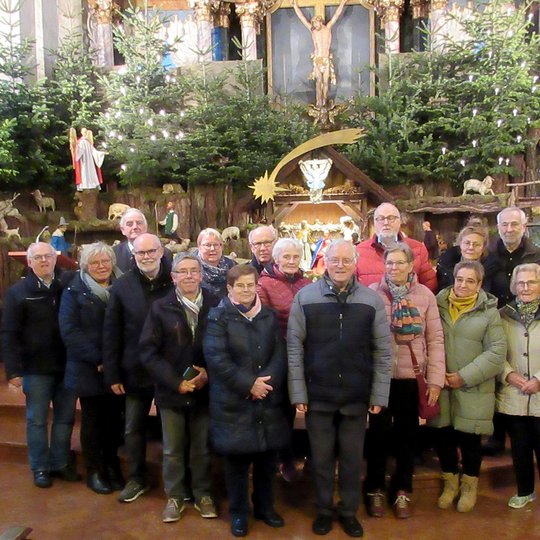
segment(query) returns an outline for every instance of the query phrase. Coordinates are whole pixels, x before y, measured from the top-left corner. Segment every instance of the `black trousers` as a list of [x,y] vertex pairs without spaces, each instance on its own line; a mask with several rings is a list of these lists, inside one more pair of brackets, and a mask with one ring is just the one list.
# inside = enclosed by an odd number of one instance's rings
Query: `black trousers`
[[413,489],[412,480],[414,470],[415,446],[418,430],[418,388],[416,379],[392,379],[391,384],[388,408],[375,415],[369,414],[369,421],[368,441],[366,449],[367,469],[364,489],[367,493],[385,489],[385,480],[388,456],[394,454],[396,462],[395,472],[390,484],[390,493],[393,498],[398,490],[403,490],[410,493]]
[[536,457],[537,464],[540,474],[540,417],[524,416],[502,415],[511,440],[511,447],[513,464],[519,496],[523,496],[528,495],[534,492],[535,479],[534,464],[534,454]]
[[229,511],[232,518],[239,517],[247,517],[249,510],[248,486],[249,482],[249,468],[253,463],[253,489],[252,500],[255,513],[265,514],[273,509],[273,480],[275,475],[276,453],[270,452],[265,452],[237,455],[224,456],[224,470],[229,502]]
[[98,395],[100,396],[79,397],[81,408],[81,421],[80,438],[83,456],[86,467],[90,472],[98,472],[103,473],[107,467],[118,467],[117,453],[123,437],[123,418],[124,400],[122,396],[112,395]]
[[344,516],[354,516],[358,509],[361,498],[361,468],[367,413],[367,404],[360,415],[344,415],[338,411],[334,412],[326,412],[309,409],[306,415],[306,422],[310,443],[318,508],[318,513],[329,515],[333,514],[333,501],[336,461],[338,462],[338,485],[340,500],[338,507],[339,513]]
[[482,459],[481,444],[481,435],[467,433],[456,430],[452,427],[445,427],[434,430],[435,434],[435,447],[440,463],[443,472],[457,474],[459,471],[459,464],[458,447],[461,452],[462,468],[462,472],[469,476],[477,477],[479,476]]
[[146,483],[147,470],[146,461],[146,430],[148,423],[148,415],[154,398],[135,394],[126,394],[125,398],[126,402],[125,407],[125,447],[128,464],[128,479],[133,480],[142,485]]

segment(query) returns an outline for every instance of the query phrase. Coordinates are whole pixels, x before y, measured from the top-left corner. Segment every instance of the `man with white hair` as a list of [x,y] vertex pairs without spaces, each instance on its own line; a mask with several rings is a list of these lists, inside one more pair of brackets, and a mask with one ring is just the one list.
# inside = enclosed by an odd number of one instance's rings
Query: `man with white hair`
[[[2,353],[8,382],[11,386],[22,390],[26,397],[26,423],[28,452],[35,485],[44,489],[52,485],[51,477],[56,476],[69,481],[75,481],[80,478],[72,461],[70,449],[75,413],[76,395],[64,386],[64,376],[66,361],[66,352],[61,338],[58,320],[58,309],[63,286],[55,269],[57,254],[50,244],[39,242],[29,245],[27,252],[27,261],[30,271],[7,291],[4,301],[1,334]],[[52,424],[49,437],[48,415],[51,402],[53,406]]]
[[272,226],[262,225],[250,231],[248,238],[249,243],[252,253],[252,259],[250,263],[260,274],[266,266],[272,263],[272,253],[273,247],[277,239],[277,235],[276,231]]
[[437,279],[435,271],[429,261],[427,249],[423,243],[413,239],[404,237],[400,231],[401,225],[401,216],[397,207],[389,203],[383,203],[376,208],[374,215],[374,221],[375,233],[373,237],[360,243],[357,247],[358,258],[356,270],[356,276],[361,283],[366,286],[379,282],[385,272],[383,254],[387,247],[395,246],[399,242],[405,242],[412,249],[414,256],[414,271],[417,275],[419,282],[435,293],[437,289]]
[[[117,262],[116,266],[123,272],[126,272],[135,266],[135,261],[133,255],[133,243],[136,238],[142,234],[147,233],[148,226],[145,215],[138,208],[128,208],[122,215],[119,223],[120,229],[126,240],[113,247],[116,257]],[[165,247],[164,254],[170,264],[172,261],[172,253]]]

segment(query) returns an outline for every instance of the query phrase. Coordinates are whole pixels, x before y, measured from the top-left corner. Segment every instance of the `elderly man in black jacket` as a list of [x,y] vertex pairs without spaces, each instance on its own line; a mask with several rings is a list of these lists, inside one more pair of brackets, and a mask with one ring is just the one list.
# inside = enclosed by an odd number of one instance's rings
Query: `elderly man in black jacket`
[[[63,385],[66,360],[65,348],[61,338],[58,321],[58,308],[63,287],[55,270],[56,252],[48,243],[39,242],[29,245],[27,252],[27,260],[30,272],[8,290],[4,302],[2,325],[2,354],[9,384],[22,389],[26,397],[26,416],[27,440],[30,463],[34,476],[34,482],[37,487],[46,488],[52,485],[51,474],[73,482],[79,478],[75,468],[70,459],[70,445],[75,413],[76,395]],[[51,402],[54,410],[50,441],[48,435],[48,415]]]
[[118,395],[126,394],[125,429],[125,442],[128,464],[128,482],[118,498],[120,502],[132,502],[149,490],[146,478],[146,449],[145,428],[153,397],[152,381],[140,361],[139,340],[147,314],[153,301],[162,298],[171,291],[173,287],[170,277],[171,266],[163,255],[163,248],[157,236],[144,233],[136,238],[133,243],[136,266],[118,279],[112,285],[104,323],[103,342],[103,359],[106,384]]
[[204,518],[214,518],[218,516],[211,495],[211,465],[208,441],[208,429],[209,421],[207,376],[202,348],[202,338],[206,325],[209,309],[219,302],[208,290],[201,288],[202,272],[200,261],[193,255],[182,253],[174,258],[171,274],[175,289],[152,305],[140,339],[141,360],[154,381],[156,403],[159,407],[163,433],[163,481],[168,500],[162,515],[163,522],[178,522],[184,509],[185,487],[185,448],[190,447],[189,464],[191,472],[191,485],[195,500],[195,507]]
[[347,535],[361,537],[364,531],[355,516],[361,499],[360,482],[361,460],[368,408],[372,414],[377,414],[388,402],[391,373],[391,349],[390,332],[383,301],[373,291],[359,284],[354,276],[357,255],[353,245],[346,240],[336,240],[329,247],[325,255],[327,271],[322,279],[300,290],[293,301],[288,324],[287,344],[289,365],[289,392],[291,401],[299,411],[306,413],[306,424],[311,447],[318,503],[318,514],[312,526],[314,534],[325,535],[332,529],[333,498],[336,460],[339,464],[338,479],[340,501],[338,506],[339,520]]

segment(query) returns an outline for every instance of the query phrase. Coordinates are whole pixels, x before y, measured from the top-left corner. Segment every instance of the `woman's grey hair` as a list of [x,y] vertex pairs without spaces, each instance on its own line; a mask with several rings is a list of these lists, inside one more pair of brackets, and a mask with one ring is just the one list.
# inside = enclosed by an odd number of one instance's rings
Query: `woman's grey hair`
[[178,264],[184,260],[192,260],[197,262],[200,270],[202,269],[202,265],[198,257],[196,256],[192,253],[186,252],[175,254],[172,265],[172,270],[175,271],[177,267]]
[[412,250],[409,245],[404,242],[399,242],[393,246],[386,249],[383,256],[385,263],[389,254],[399,252],[405,254],[406,260],[408,263],[412,263],[414,260],[414,255]]
[[454,280],[461,269],[469,269],[473,270],[476,274],[478,281],[483,281],[485,274],[484,268],[480,262],[476,261],[461,261],[455,265],[453,273]]
[[300,256],[302,255],[303,249],[301,242],[295,239],[289,238],[280,238],[275,244],[272,251],[272,256],[275,261],[279,258],[284,250],[288,248],[291,248],[297,251]]
[[83,246],[80,257],[79,266],[85,271],[87,271],[90,260],[96,256],[101,254],[105,254],[109,256],[112,262],[113,268],[116,264],[116,257],[112,247],[105,243],[100,241]]
[[515,296],[517,293],[516,288],[516,284],[518,280],[518,274],[522,272],[534,272],[536,275],[536,279],[540,281],[540,265],[533,263],[529,263],[527,264],[522,264],[515,267],[512,274],[510,284],[510,290]]
[[211,228],[204,228],[199,234],[197,238],[197,245],[199,246],[202,242],[205,237],[209,236],[213,236],[217,238],[223,244],[223,240],[221,235],[220,232],[215,229]]

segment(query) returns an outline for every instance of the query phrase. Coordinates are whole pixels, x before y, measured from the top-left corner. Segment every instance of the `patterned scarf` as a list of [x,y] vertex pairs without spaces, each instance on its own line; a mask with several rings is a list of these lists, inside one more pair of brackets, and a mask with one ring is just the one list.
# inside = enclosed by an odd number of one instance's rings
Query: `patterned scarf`
[[410,272],[407,282],[403,285],[399,286],[393,283],[385,276],[385,281],[390,293],[392,301],[390,330],[394,333],[397,342],[408,342],[414,340],[415,336],[421,334],[423,330],[423,322],[418,310],[414,305],[407,297],[413,281],[414,274]]
[[527,328],[533,321],[540,305],[540,298],[539,298],[530,302],[524,302],[520,300],[516,300],[516,306],[521,319]]
[[195,333],[198,323],[198,319],[199,313],[203,303],[203,298],[202,291],[200,290],[194,302],[183,296],[176,289],[176,296],[179,302],[183,305],[187,320],[189,325],[192,332],[193,340],[195,337]]
[[220,260],[217,266],[213,266],[208,264],[199,257],[200,262],[202,267],[203,281],[210,285],[215,289],[219,289],[225,286],[227,273],[231,266],[228,260],[223,257]]
[[247,307],[240,303],[237,303],[233,298],[231,294],[229,294],[228,297],[231,303],[246,319],[251,320],[258,315],[261,310],[261,302],[257,293],[255,298],[251,305]]
[[478,293],[468,297],[457,297],[455,293],[453,287],[450,291],[448,298],[449,307],[449,313],[452,321],[455,325],[455,323],[461,314],[472,310],[474,307],[478,298]]

